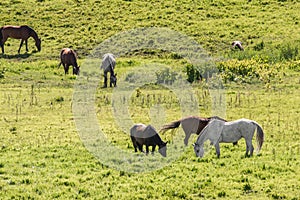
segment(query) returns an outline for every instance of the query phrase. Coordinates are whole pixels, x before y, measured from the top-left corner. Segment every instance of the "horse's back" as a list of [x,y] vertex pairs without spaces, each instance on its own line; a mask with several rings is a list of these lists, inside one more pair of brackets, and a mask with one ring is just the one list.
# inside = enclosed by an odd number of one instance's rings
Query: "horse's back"
[[143,132],[146,127],[144,124],[135,124],[130,130],[130,135],[133,137],[142,137],[143,133]]
[[19,26],[7,25],[2,27],[2,33],[5,38],[10,37],[16,39],[28,39],[30,37],[30,33],[32,30],[29,26],[25,25]]
[[184,118],[181,120],[182,128],[183,128],[185,132],[196,133],[200,132],[207,124],[209,120],[205,118],[201,118],[196,116],[189,116],[191,117]]
[[253,132],[256,128],[255,121],[249,119],[243,118],[240,119],[228,122],[225,122],[224,128],[224,132],[232,132],[232,131],[237,133],[238,132],[243,136],[249,135],[248,134]]
[[155,129],[155,128],[150,125],[147,126],[143,124],[135,124],[130,130],[130,134],[131,138],[133,137],[140,143],[142,143],[148,145],[158,145],[162,143],[162,141],[159,135]]
[[244,118],[240,118],[242,119],[239,119],[232,121],[225,122],[226,127],[228,125],[234,125],[237,124],[235,125],[242,124],[249,124],[255,121],[248,119]]
[[61,57],[61,62],[64,64],[69,64],[74,66],[77,67],[77,55],[75,51],[69,48],[63,48],[61,51],[60,55]]
[[116,63],[116,61],[114,55],[110,53],[107,53],[103,55],[102,63],[100,68],[106,70],[107,70],[107,69],[110,65],[113,71],[114,70]]

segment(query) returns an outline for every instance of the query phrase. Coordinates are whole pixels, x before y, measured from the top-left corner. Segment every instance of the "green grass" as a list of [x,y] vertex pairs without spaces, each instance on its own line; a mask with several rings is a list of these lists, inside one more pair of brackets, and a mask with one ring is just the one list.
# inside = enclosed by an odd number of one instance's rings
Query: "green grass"
[[[109,2],[101,1],[68,1],[68,3],[57,1],[38,1],[34,0],[26,1],[11,1],[3,0],[0,5],[2,12],[2,24],[26,24],[33,27],[38,33],[42,39],[42,52],[28,56],[29,59],[48,58],[53,59],[58,57],[60,48],[71,47],[78,51],[79,58],[89,54],[94,47],[106,39],[120,32],[143,27],[167,27],[173,30],[178,31],[194,39],[208,51],[214,54],[220,54],[230,51],[230,45],[233,40],[240,40],[244,43],[247,50],[252,50],[263,42],[264,46],[263,52],[275,55],[276,49],[284,47],[288,44],[299,46],[299,2],[290,0],[284,1],[271,0],[267,1],[250,1],[246,2],[237,0],[227,2],[222,0],[193,2],[189,0],[176,2],[170,1],[127,1],[113,0]],[[8,40],[6,50],[9,55],[16,54],[19,42]],[[30,41],[30,52],[34,49],[34,43]]]
[[[161,169],[142,173],[132,173],[124,171],[119,171],[104,165],[85,148],[76,130],[72,109],[73,84],[77,81],[68,76],[64,76],[62,69],[57,69],[53,62],[38,61],[16,65],[14,71],[5,72],[5,78],[1,80],[1,148],[0,167],[1,177],[0,186],[2,198],[30,198],[45,199],[54,198],[65,199],[82,198],[101,199],[105,198],[122,199],[142,198],[158,199],[180,198],[195,199],[202,197],[207,198],[224,198],[297,199],[299,195],[299,147],[299,105],[299,79],[297,74],[289,70],[282,83],[273,83],[270,89],[261,84],[244,84],[232,83],[226,86],[226,109],[227,119],[231,120],[244,117],[256,120],[263,126],[266,136],[266,140],[260,155],[249,158],[244,158],[245,148],[245,142],[241,140],[238,146],[221,144],[221,158],[217,159],[213,149],[202,159],[196,158],[190,144],[178,159]],[[172,94],[165,88],[147,86],[139,89],[139,95],[137,99],[137,89],[132,95],[129,109],[135,122],[150,123],[153,116],[150,112],[155,107],[158,96],[166,114],[165,123],[181,117],[176,98],[171,98]],[[130,139],[116,124],[114,120],[114,115],[111,111],[112,90],[98,88],[96,94],[96,100],[95,104],[99,123],[108,140],[125,152],[132,153],[133,149]],[[210,116],[211,102],[206,98],[201,99],[202,95],[210,91],[195,83],[193,87],[201,105],[199,115]],[[141,58],[130,58],[135,63],[141,63]],[[163,140],[171,140],[171,135],[162,135]],[[121,60],[118,64],[126,66],[127,60]],[[150,59],[143,59],[143,62],[154,62]],[[195,141],[197,136],[193,136],[189,142]],[[179,130],[176,135],[184,134]],[[43,73],[49,78],[43,79]],[[39,68],[44,64],[49,67]],[[26,66],[32,67],[26,70]]]
[[[17,55],[19,41],[9,39],[5,45],[6,54],[0,57],[0,199],[214,199],[299,199],[300,172],[299,93],[299,55],[296,50],[299,46],[299,1],[246,1],[236,0],[227,2],[222,0],[197,2],[191,1],[151,1],[147,2],[135,1],[69,1],[65,2],[44,0],[32,1],[4,1],[0,2],[2,24],[28,24],[38,32],[42,39],[42,52],[35,52],[34,41],[29,39],[29,53]],[[226,118],[230,120],[241,118],[250,118],[261,124],[265,133],[265,142],[259,155],[245,159],[245,143],[242,139],[237,147],[230,144],[221,144],[221,157],[217,160],[214,149],[209,150],[203,159],[196,158],[191,144],[197,138],[194,134],[190,139],[189,144],[177,159],[174,139],[180,138],[183,134],[181,128],[172,134],[168,132],[160,137],[169,143],[168,156],[165,160],[156,152],[154,156],[145,156],[139,153],[135,154],[129,137],[116,121],[117,114],[113,113],[112,104],[116,90],[109,88],[101,90],[102,78],[98,71],[94,72],[84,68],[86,64],[85,59],[95,46],[118,33],[140,27],[166,27],[184,34],[201,44],[215,59],[223,77],[226,96]],[[94,92],[95,102],[92,106],[99,126],[110,143],[126,153],[146,162],[141,164],[132,158],[132,165],[136,166],[151,165],[151,161],[160,161],[172,160],[169,164],[156,170],[139,173],[134,173],[107,166],[106,160],[97,159],[83,143],[74,114],[74,86],[80,78],[87,78],[98,86]],[[129,118],[136,123],[154,124],[157,129],[162,124],[179,119],[182,115],[176,94],[168,89],[157,84],[146,84],[140,87],[133,87],[129,96],[122,96],[121,101],[128,102]],[[186,80],[185,68],[189,63],[175,54],[153,49],[154,51],[144,50],[131,52],[117,59],[117,71],[120,83],[124,79],[132,80],[131,71],[142,66],[162,65],[170,67],[170,71],[180,74]],[[71,47],[78,51],[79,63],[83,68],[81,76],[64,75],[62,67],[58,68],[59,52],[62,47]],[[198,102],[198,110],[192,112],[202,116],[211,116],[212,100],[206,83],[192,83],[191,87]],[[230,51],[230,42],[239,39],[246,45],[246,52]],[[114,167],[122,168],[122,161],[113,160]],[[115,152],[105,153],[109,159],[113,157]],[[100,57],[93,61],[100,65]],[[245,76],[244,71],[251,74]],[[155,115],[161,111],[163,115]],[[99,138],[94,144],[101,142]]]

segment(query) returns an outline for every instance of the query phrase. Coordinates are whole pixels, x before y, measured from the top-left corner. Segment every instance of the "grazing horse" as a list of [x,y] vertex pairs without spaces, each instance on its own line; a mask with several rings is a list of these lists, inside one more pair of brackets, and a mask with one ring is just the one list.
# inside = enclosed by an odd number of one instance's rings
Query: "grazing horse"
[[69,66],[73,66],[73,74],[79,75],[80,70],[80,66],[77,63],[77,55],[75,51],[69,48],[63,48],[60,53],[60,57],[61,61],[59,65],[60,67],[61,63],[64,67],[65,74],[67,74],[69,69]]
[[220,119],[218,120],[227,121],[223,119],[216,116],[207,118],[203,118],[196,116],[188,116],[190,117],[183,118],[179,120],[171,122],[171,123],[165,125],[158,131],[163,133],[170,129],[174,129],[179,127],[181,123],[181,125],[183,130],[184,130],[185,134],[184,144],[187,145],[188,145],[188,141],[192,133],[199,135],[203,128],[213,119]]
[[102,63],[100,67],[100,69],[103,69],[104,73],[104,83],[103,88],[106,88],[107,86],[107,73],[110,72],[110,87],[114,86],[115,88],[117,85],[117,74],[114,73],[114,69],[116,64],[116,61],[114,55],[110,53],[108,53],[103,55]]
[[34,41],[35,39],[35,44],[39,52],[41,49],[41,41],[37,34],[33,29],[28,26],[24,25],[25,26],[13,26],[7,25],[9,26],[4,26],[0,28],[0,43],[2,50],[3,55],[4,53],[4,45],[6,41],[9,37],[12,38],[17,39],[21,39],[20,48],[19,46],[18,52],[20,55],[20,50],[22,46],[24,41],[25,41],[26,48],[26,52],[28,52],[28,47],[27,42],[28,38],[33,37]]
[[154,128],[150,125],[147,126],[143,124],[135,124],[130,130],[130,135],[133,145],[135,149],[135,152],[137,152],[137,147],[142,153],[143,151],[143,145],[146,145],[146,154],[150,153],[149,152],[149,146],[152,146],[152,152],[153,154],[157,145],[159,148],[159,152],[162,156],[166,157],[166,155],[167,145],[166,147],[167,142],[163,142],[158,134]]
[[[264,134],[262,129],[260,125],[256,122],[252,120],[246,119],[241,119],[229,122],[225,122],[221,120],[214,119],[203,129],[198,137],[196,142],[194,145],[194,151],[197,157],[203,157],[204,153],[204,143],[206,140],[210,140],[211,144],[215,146],[216,152],[218,159],[220,156],[220,150],[219,143],[228,143],[235,142],[243,138],[245,139],[246,143],[246,152],[245,156],[252,156],[254,148],[252,144],[252,139],[254,135],[256,129],[257,151],[258,154],[264,142]],[[249,151],[251,153],[248,155]]]
[[238,41],[233,41],[232,43],[232,47],[233,49],[237,48],[241,51],[244,51],[244,49],[242,45],[242,42]]

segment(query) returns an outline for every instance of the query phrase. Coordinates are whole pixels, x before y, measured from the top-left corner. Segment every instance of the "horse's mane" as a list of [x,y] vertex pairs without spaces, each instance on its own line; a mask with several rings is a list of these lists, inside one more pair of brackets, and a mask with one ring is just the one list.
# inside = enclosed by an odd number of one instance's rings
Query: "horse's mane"
[[25,27],[29,30],[30,34],[34,39],[38,39],[38,36],[36,32],[30,27],[26,25],[23,27]]
[[[216,126],[216,123],[223,122],[221,123],[225,123],[225,121],[221,118],[216,118],[212,117],[211,119],[213,119],[207,124],[208,125],[204,127],[200,133],[196,143],[200,144],[199,143],[199,142],[203,143],[203,142],[208,139],[212,140],[211,139],[217,140],[219,138],[222,128],[221,130],[217,129],[220,127]],[[214,133],[212,138],[210,136],[211,133]],[[224,125],[224,124],[220,126],[222,126],[221,129]],[[213,129],[215,131],[210,131]],[[220,131],[217,131],[218,130]],[[215,137],[217,138],[214,138]]]

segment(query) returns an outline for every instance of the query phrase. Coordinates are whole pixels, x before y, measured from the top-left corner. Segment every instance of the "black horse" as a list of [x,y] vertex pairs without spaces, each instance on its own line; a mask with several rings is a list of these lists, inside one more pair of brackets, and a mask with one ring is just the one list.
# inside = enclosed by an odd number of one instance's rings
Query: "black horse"
[[143,151],[143,145],[147,146],[146,147],[146,154],[150,153],[149,152],[149,146],[152,146],[152,153],[154,153],[156,145],[157,146],[159,147],[159,152],[162,156],[166,157],[166,150],[167,150],[166,146],[167,142],[163,142],[155,129],[150,125],[147,126],[143,124],[135,124],[130,130],[130,134],[133,145],[136,153],[138,148],[142,153]]

